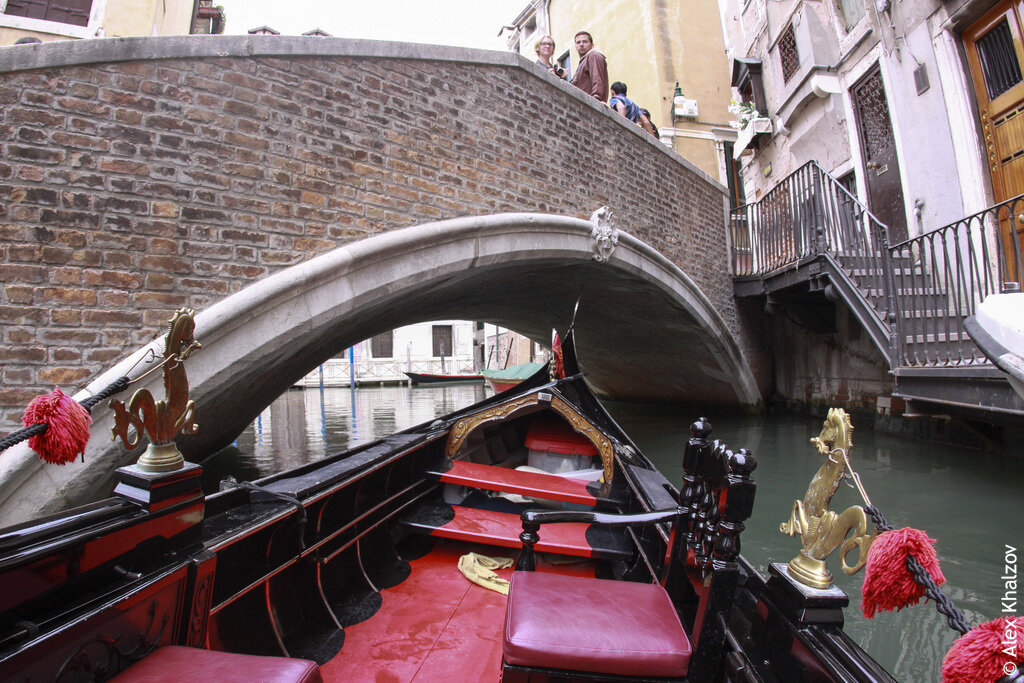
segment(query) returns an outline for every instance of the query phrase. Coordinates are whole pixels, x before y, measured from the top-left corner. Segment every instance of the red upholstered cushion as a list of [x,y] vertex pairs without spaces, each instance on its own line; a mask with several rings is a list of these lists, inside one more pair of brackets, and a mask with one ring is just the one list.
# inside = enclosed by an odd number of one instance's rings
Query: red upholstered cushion
[[511,581],[506,618],[503,648],[505,662],[515,665],[636,676],[681,677],[687,673],[691,651],[690,643],[666,591],[658,585],[565,576],[539,572],[514,572]]
[[244,655],[178,646],[166,646],[156,650],[123,671],[111,680],[117,683],[180,683],[191,681],[206,683],[252,683],[258,681],[264,683],[323,683],[318,664],[308,660],[279,657]]

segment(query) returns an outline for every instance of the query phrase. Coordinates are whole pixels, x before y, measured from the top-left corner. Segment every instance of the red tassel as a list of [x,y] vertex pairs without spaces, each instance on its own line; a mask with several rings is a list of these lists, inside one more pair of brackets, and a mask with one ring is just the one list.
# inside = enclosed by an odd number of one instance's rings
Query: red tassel
[[974,628],[956,640],[945,657],[942,667],[943,683],[968,683],[991,682],[1013,673],[1024,664],[1024,618],[1011,616],[999,618]]
[[52,393],[35,397],[23,412],[23,425],[28,426],[43,422],[49,426],[44,432],[29,438],[28,445],[47,463],[63,465],[74,461],[78,454],[83,452],[89,439],[89,426],[93,420],[86,409],[61,391],[58,386]]
[[924,595],[925,588],[916,582],[906,567],[906,557],[911,553],[939,585],[945,582],[935,551],[931,544],[935,542],[922,531],[911,528],[904,528],[884,532],[873,541],[869,551],[862,590],[862,611],[865,617],[872,619],[877,611],[894,611],[919,602]]

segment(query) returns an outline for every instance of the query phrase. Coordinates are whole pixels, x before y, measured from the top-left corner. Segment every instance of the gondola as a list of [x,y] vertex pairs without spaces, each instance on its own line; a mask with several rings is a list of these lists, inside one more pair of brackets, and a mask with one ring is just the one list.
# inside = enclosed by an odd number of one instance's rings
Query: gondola
[[484,376],[481,374],[467,374],[453,375],[409,372],[404,372],[412,385],[460,384],[473,383],[484,383]]
[[1014,290],[988,296],[978,306],[975,315],[967,317],[964,321],[964,326],[971,338],[988,359],[1000,370],[1019,397],[1024,401],[1024,292],[1019,291],[1019,286]]
[[495,393],[499,393],[510,390],[531,377],[543,367],[544,363],[531,362],[498,369],[483,369],[481,372],[487,383]]
[[[24,681],[119,680],[437,681],[647,680],[728,681],[892,681],[892,677],[843,632],[843,593],[800,588],[782,571],[763,578],[740,554],[740,535],[753,507],[755,456],[709,439],[711,427],[704,417],[693,422],[690,441],[680,445],[684,479],[673,483],[657,470],[603,408],[584,380],[569,332],[550,363],[514,389],[430,422],[322,460],[252,482],[224,481],[219,492],[203,495],[197,464],[130,466],[119,470],[113,498],[0,530],[0,679]],[[475,573],[479,583],[508,588],[508,596],[469,581],[458,569],[479,557],[485,571],[499,555],[516,561],[515,567]]]

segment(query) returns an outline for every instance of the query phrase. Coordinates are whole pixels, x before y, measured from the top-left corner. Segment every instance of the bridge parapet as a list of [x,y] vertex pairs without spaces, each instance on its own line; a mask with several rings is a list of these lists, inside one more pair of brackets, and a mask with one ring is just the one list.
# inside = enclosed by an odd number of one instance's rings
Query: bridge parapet
[[187,305],[201,310],[269,274],[334,248],[385,231],[437,219],[511,211],[554,213],[585,218],[596,206],[610,205],[624,227],[674,262],[694,281],[734,334],[739,335],[724,235],[726,195],[723,187],[615,113],[514,54],[442,47],[327,38],[197,36],[76,41],[0,48],[0,198],[0,261],[3,271],[0,314],[4,345],[0,349],[0,431],[9,431],[30,397],[57,384],[70,390],[83,385],[112,361],[156,335],[169,310]]

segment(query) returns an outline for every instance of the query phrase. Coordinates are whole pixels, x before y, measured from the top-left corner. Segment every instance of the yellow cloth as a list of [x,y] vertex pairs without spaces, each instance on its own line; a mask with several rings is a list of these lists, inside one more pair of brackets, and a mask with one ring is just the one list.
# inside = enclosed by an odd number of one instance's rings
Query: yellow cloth
[[470,581],[485,588],[507,595],[509,591],[509,582],[496,574],[494,570],[512,567],[514,562],[509,558],[500,557],[494,558],[473,553],[469,553],[460,557],[458,561],[458,569]]

